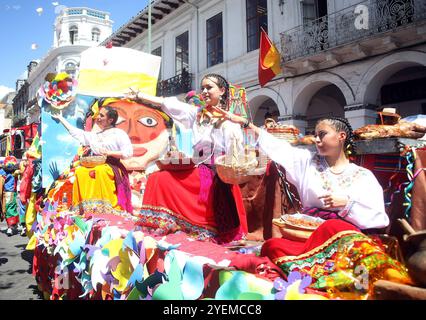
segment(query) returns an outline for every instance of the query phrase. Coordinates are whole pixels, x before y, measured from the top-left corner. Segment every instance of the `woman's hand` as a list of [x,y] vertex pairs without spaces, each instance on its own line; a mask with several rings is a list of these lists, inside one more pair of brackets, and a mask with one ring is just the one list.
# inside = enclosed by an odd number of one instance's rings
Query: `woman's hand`
[[51,117],[55,120],[62,121],[63,117],[62,115],[62,111],[57,112],[59,113],[51,113]]
[[139,99],[138,95],[139,93],[139,91],[136,91],[131,88],[129,88],[129,91],[124,94],[124,98],[135,101]]
[[161,107],[164,101],[163,97],[152,96],[141,92],[140,91],[136,91],[131,88],[129,89],[130,91],[126,93],[125,94],[125,98],[130,100],[137,101],[150,104]]
[[123,153],[120,151],[116,151],[108,150],[105,148],[100,148],[98,151],[99,154],[108,157],[113,157],[118,159],[122,159],[123,157]]
[[326,209],[331,209],[344,207],[348,204],[349,200],[349,197],[344,195],[339,195],[331,194],[329,193],[318,197],[319,199],[323,201],[325,210]]
[[110,152],[105,148],[100,148],[98,151],[100,155],[107,156],[111,155],[110,154]]

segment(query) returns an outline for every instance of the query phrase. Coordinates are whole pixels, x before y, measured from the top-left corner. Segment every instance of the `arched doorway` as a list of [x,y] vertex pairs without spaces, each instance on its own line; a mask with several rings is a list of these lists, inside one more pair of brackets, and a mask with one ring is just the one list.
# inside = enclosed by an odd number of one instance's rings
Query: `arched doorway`
[[278,118],[280,114],[278,108],[277,104],[271,98],[267,98],[259,107],[256,112],[253,116],[253,121],[255,125],[260,126],[264,124],[264,120],[267,118],[272,118],[278,121]]
[[396,108],[397,112],[403,117],[419,114],[426,114],[426,67],[418,65],[416,66],[406,67],[390,76],[383,84],[377,97],[377,105],[381,107],[391,107]]
[[267,96],[262,95],[258,95],[250,99],[249,103],[250,111],[254,124],[258,126],[262,126],[264,124],[265,116],[272,117],[277,120],[280,115],[279,107],[275,101],[271,98]]
[[[357,95],[364,105],[371,104],[375,105],[379,108],[386,107],[393,107],[404,116],[420,111],[424,112],[422,107],[426,101],[424,87],[425,89],[426,65],[426,53],[420,51],[408,50],[399,52],[386,56],[372,65],[360,80]],[[413,107],[416,103],[417,107]]]
[[306,113],[306,122],[307,120],[306,134],[312,134],[315,128],[315,125],[318,119],[329,116],[344,117],[344,107],[346,104],[346,100],[343,94],[339,88],[335,84],[331,84],[324,87],[319,90],[314,94],[309,102]]

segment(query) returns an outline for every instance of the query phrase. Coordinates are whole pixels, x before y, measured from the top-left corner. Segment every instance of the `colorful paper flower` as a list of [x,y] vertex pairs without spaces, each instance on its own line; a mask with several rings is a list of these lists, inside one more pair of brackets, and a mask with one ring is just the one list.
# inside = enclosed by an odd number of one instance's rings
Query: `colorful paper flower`
[[283,300],[287,299],[287,292],[290,287],[295,285],[297,286],[297,290],[299,294],[304,294],[306,289],[312,282],[312,278],[308,275],[302,275],[300,272],[294,271],[288,275],[287,282],[281,278],[277,278],[274,282],[274,287],[277,292],[275,295],[275,300]]

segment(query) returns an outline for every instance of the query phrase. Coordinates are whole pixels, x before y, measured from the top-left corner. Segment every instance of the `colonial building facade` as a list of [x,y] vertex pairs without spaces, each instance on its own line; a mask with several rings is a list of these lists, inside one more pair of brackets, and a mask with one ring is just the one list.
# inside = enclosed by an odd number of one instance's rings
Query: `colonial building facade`
[[74,8],[66,8],[57,16],[54,24],[53,41],[52,47],[45,56],[28,75],[29,93],[29,101],[27,107],[27,122],[32,123],[40,121],[40,109],[36,102],[37,91],[45,81],[45,76],[49,73],[67,72],[73,76],[77,76],[79,62],[81,53],[89,47],[98,45],[105,39],[111,35],[113,22],[110,18],[110,13],[83,7],[76,7]]
[[0,101],[0,155],[1,157],[5,156],[7,147],[7,135],[11,128],[13,115],[13,100],[16,94],[15,92],[10,92],[5,95]]
[[[426,66],[426,0],[350,0],[344,1],[330,0],[155,0],[151,6],[152,32],[150,38],[148,30],[148,7],[141,11],[106,40],[103,44],[112,41],[113,45],[128,47],[163,56],[158,95],[180,94],[190,89],[197,89],[202,75],[213,72],[224,75],[230,82],[246,87],[251,110],[255,123],[262,124],[267,113],[277,116],[284,122],[298,126],[302,131],[311,131],[316,120],[330,114],[347,117],[355,128],[376,121],[376,111],[384,107],[394,106],[402,116],[426,112]],[[283,73],[262,88],[258,84],[258,60],[259,34],[262,26],[281,52]]]

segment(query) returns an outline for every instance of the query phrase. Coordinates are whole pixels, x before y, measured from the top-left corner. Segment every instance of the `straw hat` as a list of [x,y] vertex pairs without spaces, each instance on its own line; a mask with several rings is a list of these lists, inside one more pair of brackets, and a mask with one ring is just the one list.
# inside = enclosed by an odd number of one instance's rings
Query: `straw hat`
[[382,111],[377,112],[379,115],[381,122],[381,124],[392,124],[390,125],[397,123],[401,117],[400,115],[396,113],[396,108],[390,108],[386,107],[388,108],[383,108]]
[[400,117],[400,115],[396,113],[396,108],[382,108],[384,109],[380,112],[377,113],[381,113],[383,116],[387,116]]

